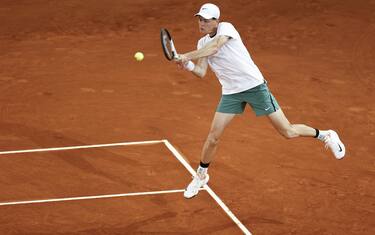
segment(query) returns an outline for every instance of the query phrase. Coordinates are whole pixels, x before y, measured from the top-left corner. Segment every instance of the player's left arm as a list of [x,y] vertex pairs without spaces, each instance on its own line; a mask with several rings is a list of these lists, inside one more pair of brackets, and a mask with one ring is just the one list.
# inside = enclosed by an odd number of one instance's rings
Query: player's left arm
[[200,59],[201,58],[216,54],[220,47],[222,47],[225,43],[231,39],[231,37],[224,35],[220,35],[216,37],[211,41],[201,48],[184,54],[180,54],[180,59],[182,63],[192,60]]

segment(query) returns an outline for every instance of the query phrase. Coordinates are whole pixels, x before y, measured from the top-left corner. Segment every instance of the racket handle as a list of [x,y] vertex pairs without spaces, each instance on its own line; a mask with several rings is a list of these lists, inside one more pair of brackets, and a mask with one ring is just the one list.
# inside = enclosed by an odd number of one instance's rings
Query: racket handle
[[173,54],[173,56],[175,59],[179,58],[179,56],[175,47],[172,39],[171,38],[170,44],[171,50]]
[[180,59],[180,58],[179,54],[173,52],[173,58],[176,60]]

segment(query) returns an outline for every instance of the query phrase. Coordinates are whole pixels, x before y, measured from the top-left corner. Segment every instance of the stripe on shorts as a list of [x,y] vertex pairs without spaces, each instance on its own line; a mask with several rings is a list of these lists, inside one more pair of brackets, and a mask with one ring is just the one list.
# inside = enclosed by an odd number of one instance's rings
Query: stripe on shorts
[[269,95],[271,102],[271,103],[273,107],[275,112],[276,112],[276,109],[274,103],[272,99],[272,97],[273,96]]

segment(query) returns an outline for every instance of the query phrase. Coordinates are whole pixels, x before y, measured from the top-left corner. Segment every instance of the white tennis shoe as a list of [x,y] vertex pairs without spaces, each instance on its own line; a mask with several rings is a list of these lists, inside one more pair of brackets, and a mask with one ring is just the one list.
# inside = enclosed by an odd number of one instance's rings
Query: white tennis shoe
[[330,149],[334,155],[338,160],[342,159],[345,155],[346,150],[344,145],[339,138],[337,133],[335,131],[331,130],[329,130],[327,135],[324,137],[325,147]]
[[209,175],[205,173],[205,177],[203,179],[197,175],[193,177],[193,178],[192,182],[188,185],[184,192],[184,197],[187,199],[193,198],[195,196],[199,193],[199,189],[208,183],[209,179]]

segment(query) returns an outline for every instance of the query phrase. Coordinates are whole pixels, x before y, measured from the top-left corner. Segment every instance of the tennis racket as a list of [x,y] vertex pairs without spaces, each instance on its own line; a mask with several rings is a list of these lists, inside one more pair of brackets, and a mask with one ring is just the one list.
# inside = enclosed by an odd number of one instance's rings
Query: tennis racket
[[171,36],[167,29],[163,28],[160,31],[160,35],[162,48],[165,56],[167,59],[171,61],[171,60],[179,58],[176,50]]

